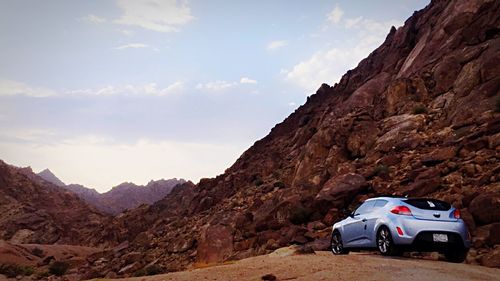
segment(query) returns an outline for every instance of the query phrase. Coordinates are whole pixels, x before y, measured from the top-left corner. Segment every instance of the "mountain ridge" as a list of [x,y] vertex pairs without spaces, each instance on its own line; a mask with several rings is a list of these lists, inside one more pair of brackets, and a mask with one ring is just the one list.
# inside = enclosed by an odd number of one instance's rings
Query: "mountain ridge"
[[165,197],[172,189],[176,185],[185,183],[185,179],[179,179],[175,178],[171,179],[150,180],[146,185],[139,185],[129,182],[125,182],[113,187],[108,191],[101,193],[94,189],[78,184],[66,184],[59,179],[50,169],[45,169],[37,174],[41,178],[62,188],[69,190],[77,195],[85,201],[99,210],[108,214],[115,215],[122,212],[127,209],[131,209],[137,207],[142,204],[151,204]]

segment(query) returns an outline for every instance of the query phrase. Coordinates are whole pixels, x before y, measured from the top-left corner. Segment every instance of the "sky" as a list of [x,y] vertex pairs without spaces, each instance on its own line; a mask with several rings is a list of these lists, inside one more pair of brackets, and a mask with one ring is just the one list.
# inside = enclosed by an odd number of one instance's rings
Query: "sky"
[[287,0],[265,1],[196,0],[188,1],[164,0],[106,0],[72,1],[0,0],[0,159],[17,166],[30,166],[36,173],[48,167],[65,183],[79,183],[103,192],[125,181],[144,184],[153,179],[181,177],[196,182],[201,178],[216,176],[232,165],[240,155],[256,141],[268,134],[273,126],[286,118],[324,83],[332,85],[383,42],[391,26],[400,27],[413,12],[426,6],[429,0],[333,1],[293,1]]

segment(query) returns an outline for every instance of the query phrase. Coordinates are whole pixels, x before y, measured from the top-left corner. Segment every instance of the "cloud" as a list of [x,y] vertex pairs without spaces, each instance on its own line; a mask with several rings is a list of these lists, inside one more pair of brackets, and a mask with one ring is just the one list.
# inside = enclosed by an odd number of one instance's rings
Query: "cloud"
[[105,23],[107,20],[104,18],[91,14],[88,15],[84,17],[79,18],[79,20],[89,23],[98,24]]
[[345,23],[345,27],[349,29],[350,28],[357,26],[363,19],[363,18],[361,15],[360,17],[354,18],[346,19]]
[[251,79],[247,77],[243,77],[240,79],[240,83],[243,84],[256,84],[259,83],[255,80]]
[[329,13],[327,15],[327,21],[331,23],[335,24],[339,23],[344,13],[342,9],[337,5],[336,5],[334,9]]
[[56,91],[42,87],[35,87],[16,81],[4,79],[0,79],[0,96],[8,96],[21,95],[35,97],[47,97],[56,95]]
[[184,82],[180,81],[177,81],[172,84],[164,88],[160,89],[157,88],[157,84],[155,83],[151,83],[144,85],[141,90],[141,88],[134,88],[132,85],[131,92],[133,92],[138,93],[143,92],[149,95],[158,96],[164,96],[179,93],[184,90]]
[[68,94],[78,96],[109,96],[113,95],[134,96],[164,96],[181,93],[185,89],[183,81],[177,81],[163,88],[158,87],[157,83],[149,83],[142,85],[135,85],[115,86],[109,85],[101,88],[95,89],[84,89],[69,91]]
[[134,35],[134,32],[130,30],[125,29],[121,29],[117,31],[119,31],[119,32],[127,36],[131,36]]
[[390,29],[391,26],[398,26],[402,24],[397,21],[393,21],[379,22],[372,20],[360,18],[346,20],[346,28],[352,29],[354,41],[353,43],[325,50],[318,51],[309,58],[296,64],[288,71],[281,71],[285,76],[285,80],[301,87],[309,93],[316,90],[323,83],[327,83],[331,85],[339,81],[342,76],[346,71],[355,67],[362,59],[366,57],[376,48],[382,43]]
[[149,46],[149,45],[141,43],[129,43],[131,44],[127,44],[115,47],[112,49],[118,50],[122,50],[131,48],[135,49],[142,48],[148,48]]
[[116,19],[114,22],[118,24],[136,26],[146,29],[161,32],[177,32],[181,26],[185,25],[194,19],[192,15],[187,1],[167,0],[116,0],[119,7],[123,12],[120,18]]
[[276,50],[281,48],[287,45],[288,43],[287,41],[281,40],[276,40],[278,41],[273,41],[268,44],[267,47],[268,50]]
[[231,82],[220,80],[216,80],[218,81],[213,81],[205,83],[201,83],[197,84],[196,89],[200,90],[217,91],[221,91],[226,90],[233,87],[237,85],[237,83],[235,82]]

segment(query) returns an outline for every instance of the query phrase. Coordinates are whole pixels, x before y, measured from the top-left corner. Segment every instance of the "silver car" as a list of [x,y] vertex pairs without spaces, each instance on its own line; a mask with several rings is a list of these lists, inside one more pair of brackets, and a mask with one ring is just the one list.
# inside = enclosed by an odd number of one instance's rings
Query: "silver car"
[[437,251],[444,254],[447,260],[451,262],[464,262],[470,247],[470,235],[464,222],[461,218],[460,211],[449,204],[440,200],[423,198],[381,197],[368,199],[362,204],[345,219],[334,224],[332,230],[331,249],[334,254],[347,254],[351,250],[377,248],[381,254],[391,256],[400,255],[405,251]]

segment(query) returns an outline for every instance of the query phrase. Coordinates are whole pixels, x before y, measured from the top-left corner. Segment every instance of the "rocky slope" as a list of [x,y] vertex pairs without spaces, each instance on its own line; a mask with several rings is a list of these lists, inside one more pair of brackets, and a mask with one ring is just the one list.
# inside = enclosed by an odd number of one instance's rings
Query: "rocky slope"
[[58,187],[42,179],[32,172],[30,168],[18,168],[9,165],[0,160],[0,240],[6,240],[13,243],[66,244],[93,245],[95,241],[92,233],[108,224],[109,218],[88,205],[71,192],[62,190]]
[[125,210],[135,208],[142,204],[151,204],[165,197],[176,185],[186,183],[184,179],[174,179],[151,181],[146,186],[138,185],[131,183],[123,183],[102,194],[93,189],[77,184],[72,184],[66,185],[48,169],[46,169],[37,174],[47,181],[56,185],[67,189],[75,193],[85,201],[99,210],[105,213],[115,215]]
[[433,1],[424,9],[415,13],[398,29],[392,28],[384,43],[332,87],[324,84],[307,102],[244,153],[224,174],[212,179],[204,179],[196,186],[187,185],[176,189],[164,199],[152,205],[127,212],[116,219],[115,224],[96,235],[104,241],[123,243],[97,264],[91,260],[89,266],[104,274],[126,276],[150,264],[160,264],[165,271],[181,270],[193,263],[212,263],[267,253],[279,247],[291,244],[308,244],[317,249],[326,248],[331,224],[342,216],[341,209],[355,205],[364,199],[383,194],[408,194],[412,196],[427,196],[444,199],[460,209],[473,234],[473,246],[467,262],[500,267],[500,180],[500,107],[498,103],[500,87],[500,1],[475,0],[470,1]]

